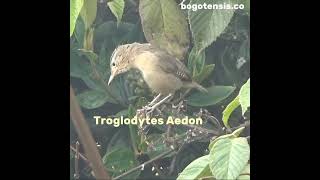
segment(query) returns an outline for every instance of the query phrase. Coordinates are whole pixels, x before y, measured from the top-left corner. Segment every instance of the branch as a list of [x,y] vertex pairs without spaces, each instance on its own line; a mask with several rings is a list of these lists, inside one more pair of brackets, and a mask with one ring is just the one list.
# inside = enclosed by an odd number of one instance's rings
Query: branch
[[70,111],[71,119],[74,125],[81,142],[83,145],[84,151],[92,165],[92,167],[94,174],[97,179],[101,179],[110,180],[110,177],[106,171],[101,160],[101,157],[95,143],[90,130],[87,124],[83,114],[77,101],[72,87],[70,84]]

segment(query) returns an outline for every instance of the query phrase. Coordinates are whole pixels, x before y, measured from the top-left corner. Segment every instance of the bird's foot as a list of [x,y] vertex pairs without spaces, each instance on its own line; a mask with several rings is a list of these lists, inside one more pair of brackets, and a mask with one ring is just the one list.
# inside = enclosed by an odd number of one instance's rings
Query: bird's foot
[[160,113],[160,110],[156,107],[158,106],[145,106],[144,109],[146,113],[147,118],[149,116],[150,117],[155,110]]
[[150,117],[155,110],[160,114],[161,112],[158,108],[157,106],[151,106],[147,105],[145,106],[141,109],[138,110],[138,114],[143,117]]

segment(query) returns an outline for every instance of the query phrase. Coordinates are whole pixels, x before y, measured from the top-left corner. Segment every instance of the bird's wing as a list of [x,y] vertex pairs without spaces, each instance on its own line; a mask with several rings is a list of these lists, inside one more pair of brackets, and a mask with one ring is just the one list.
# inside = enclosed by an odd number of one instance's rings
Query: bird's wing
[[179,78],[183,81],[192,81],[191,76],[191,74],[186,67],[181,61],[176,59],[170,55],[166,54],[168,53],[163,52],[159,51],[161,52],[157,52],[158,57],[162,57],[158,60],[162,62],[156,64],[163,70],[163,71],[174,75]]

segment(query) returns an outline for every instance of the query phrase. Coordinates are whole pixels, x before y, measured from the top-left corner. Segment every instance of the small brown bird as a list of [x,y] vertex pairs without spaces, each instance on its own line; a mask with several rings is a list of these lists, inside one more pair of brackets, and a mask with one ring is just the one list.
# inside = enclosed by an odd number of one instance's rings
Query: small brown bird
[[[196,88],[202,92],[208,92],[205,88],[200,85],[192,80],[190,73],[183,63],[166,52],[149,44],[131,43],[133,44],[128,44],[122,45],[115,49],[111,57],[110,67],[111,69],[111,75],[109,79],[108,86],[114,78],[114,77],[131,69],[132,68],[138,69],[141,73],[146,83],[153,92],[159,93],[149,105],[147,109],[152,111],[161,104],[169,99],[175,92],[181,88]],[[156,103],[159,98],[164,95],[166,96],[162,100]]]

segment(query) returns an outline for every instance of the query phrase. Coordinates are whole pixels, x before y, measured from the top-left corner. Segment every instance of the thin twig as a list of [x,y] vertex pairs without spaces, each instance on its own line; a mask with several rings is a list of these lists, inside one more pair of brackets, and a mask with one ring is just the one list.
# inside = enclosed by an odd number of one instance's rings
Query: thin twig
[[[80,158],[82,158],[85,162],[90,163],[88,159],[82,154],[80,152],[78,153]],[[70,149],[75,152],[76,152],[76,148],[74,148],[74,147],[70,145]]]
[[184,126],[197,129],[200,131],[205,132],[209,134],[220,135],[220,133],[216,131],[208,129],[193,125],[183,124],[183,126]]
[[250,125],[250,121],[245,121],[244,123],[236,127],[231,128],[231,131],[233,131],[242,127],[249,127]]
[[75,159],[75,172],[74,177],[75,179],[79,179],[80,178],[79,171],[79,143],[77,140],[76,144],[76,148]]
[[97,148],[89,127],[86,121],[78,103],[73,89],[71,85],[70,86],[70,112],[71,118],[84,149],[85,153],[87,156],[92,165],[92,169],[96,178],[101,179],[110,180],[110,177],[105,169],[101,160],[101,157]]
[[175,168],[175,164],[177,157],[176,155],[175,155],[172,160],[170,165],[169,172],[169,173],[167,174],[172,175],[173,171],[174,173]]
[[149,164],[155,161],[156,160],[161,158],[169,154],[175,150],[173,149],[171,149],[157,156],[152,159],[151,159],[140,165],[134,168],[133,168],[126,172],[112,179],[115,180],[116,180],[128,175],[136,171],[142,169],[140,168],[144,167]]

